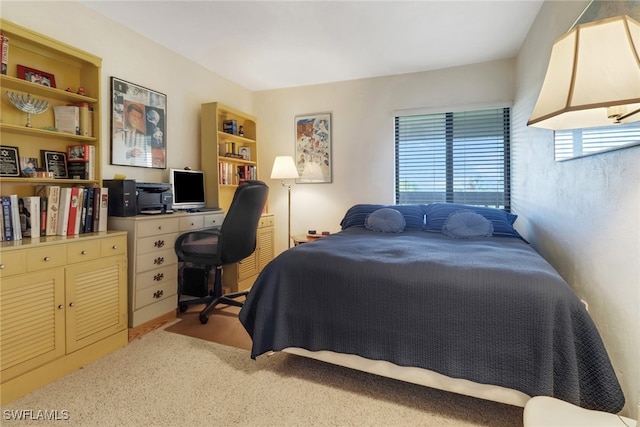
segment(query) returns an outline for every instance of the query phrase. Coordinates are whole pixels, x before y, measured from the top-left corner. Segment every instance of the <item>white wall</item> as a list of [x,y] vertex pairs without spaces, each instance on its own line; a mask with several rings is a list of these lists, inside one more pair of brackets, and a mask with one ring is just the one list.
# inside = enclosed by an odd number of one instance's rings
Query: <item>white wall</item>
[[545,2],[518,56],[516,99],[513,111],[512,182],[512,207],[520,216],[517,222],[518,229],[546,259],[550,261],[580,297],[588,302],[590,312],[602,336],[626,396],[627,403],[623,412],[637,418],[637,403],[640,387],[640,147],[633,148],[562,162],[554,162],[553,132],[526,127],[526,122],[533,108],[545,74],[551,47],[555,39],[568,30],[588,2]]
[[253,112],[253,97],[251,92],[209,71],[187,59],[148,40],[77,2],[47,1],[42,2],[2,0],[1,9],[2,18],[103,58],[101,96],[103,100],[102,128],[103,156],[102,179],[109,179],[118,173],[141,182],[169,182],[168,170],[110,165],[110,80],[112,76],[167,94],[167,168],[200,167],[199,143],[200,133],[200,104],[207,102],[219,101],[244,111]]
[[261,177],[271,186],[270,210],[276,214],[277,252],[287,248],[286,190],[269,178],[271,166],[276,155],[294,155],[294,119],[296,115],[328,111],[332,113],[332,140],[333,182],[329,184],[292,184],[291,234],[306,233],[308,229],[339,231],[339,223],[347,209],[355,203],[394,203],[394,127],[393,114],[394,110],[503,102],[512,103],[514,83],[514,60],[503,60],[444,70],[267,91],[255,93],[255,112],[259,119],[258,133],[260,144]]

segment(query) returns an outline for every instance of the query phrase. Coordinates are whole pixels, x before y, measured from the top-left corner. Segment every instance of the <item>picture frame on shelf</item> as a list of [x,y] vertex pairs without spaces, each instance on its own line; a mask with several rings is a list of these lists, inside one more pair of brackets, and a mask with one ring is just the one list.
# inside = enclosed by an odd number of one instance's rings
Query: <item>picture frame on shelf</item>
[[38,171],[39,161],[37,157],[19,157],[20,161],[20,167],[21,173],[23,177],[34,177],[36,172]]
[[111,118],[111,164],[116,165],[152,168],[166,169],[166,148],[167,98],[165,94],[147,88],[115,77],[111,77],[111,97],[112,101]]
[[0,176],[5,177],[20,177],[21,175],[19,160],[20,159],[18,147],[6,146],[2,145],[4,146],[0,146]]
[[52,172],[54,178],[59,179],[64,179],[68,178],[67,159],[66,153],[62,152],[56,151],[41,150],[42,164],[46,172]]
[[29,81],[34,83],[53,88],[56,88],[55,78],[54,74],[21,65],[17,65],[17,72],[18,78]]
[[332,148],[332,114],[328,112],[303,115],[299,115],[295,116],[294,128],[295,140],[295,157],[296,165],[300,177],[296,179],[296,183],[332,183],[332,158],[331,154]]
[[243,146],[238,149],[238,153],[241,157],[243,160],[247,160],[250,161],[251,159],[251,149],[252,148]]

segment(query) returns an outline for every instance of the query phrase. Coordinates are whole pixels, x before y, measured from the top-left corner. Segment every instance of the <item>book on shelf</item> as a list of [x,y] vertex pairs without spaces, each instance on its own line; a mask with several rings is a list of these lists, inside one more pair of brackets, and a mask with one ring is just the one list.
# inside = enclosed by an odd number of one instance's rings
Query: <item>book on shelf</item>
[[27,196],[20,199],[22,203],[21,221],[24,225],[22,231],[23,237],[40,237],[40,221],[41,215],[40,200],[40,196]]
[[93,221],[94,199],[95,193],[98,188],[88,188],[87,191],[84,205],[85,205],[86,212],[84,216],[83,223],[82,227],[84,228],[82,232],[87,233],[93,232]]
[[42,237],[46,236],[47,230],[47,211],[48,201],[46,197],[40,197],[40,236]]
[[95,146],[88,144],[84,144],[82,145],[72,145],[68,147],[67,158],[67,174],[70,179],[74,179],[95,180]]
[[12,194],[9,196],[10,198],[12,214],[12,220],[14,240],[22,240],[22,230],[20,214],[19,198],[18,198],[17,194]]
[[80,108],[77,106],[54,106],[54,117],[56,129],[60,132],[76,135],[80,135]]
[[11,201],[9,196],[1,196],[2,212],[3,238],[4,241],[14,241],[13,230],[13,223],[12,216]]
[[235,120],[224,120],[223,123],[223,132],[231,134],[236,135],[238,131],[237,126],[237,121]]
[[79,199],[78,218],[76,224],[76,234],[81,234],[85,232],[84,229],[86,221],[87,205],[86,205],[88,197],[88,188],[82,186],[79,190]]
[[48,236],[57,235],[58,220],[59,214],[60,190],[61,190],[60,186],[54,185],[37,185],[34,193],[47,201],[43,204],[46,206],[46,229],[44,235]]
[[93,110],[89,107],[87,103],[78,103],[79,111],[79,123],[80,135],[89,137],[93,137]]
[[8,63],[9,47],[9,38],[0,31],[0,50],[1,66],[0,73],[6,76],[7,72]]
[[58,220],[56,232],[56,235],[62,236],[66,236],[68,231],[71,201],[71,187],[60,187],[60,192],[58,208]]
[[94,198],[95,202],[94,205],[94,232],[98,231],[100,232],[107,231],[108,209],[109,201],[109,197],[108,188],[104,187],[98,189]]
[[67,231],[66,235],[71,235],[78,234],[76,230],[79,219],[80,212],[81,208],[81,189],[77,187],[69,188],[70,192],[68,204],[68,220]]

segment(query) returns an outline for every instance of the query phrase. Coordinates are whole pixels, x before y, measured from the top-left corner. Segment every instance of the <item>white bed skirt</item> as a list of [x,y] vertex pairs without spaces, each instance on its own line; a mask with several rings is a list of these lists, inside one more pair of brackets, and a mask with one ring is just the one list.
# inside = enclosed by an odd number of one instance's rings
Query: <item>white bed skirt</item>
[[328,351],[318,351],[314,352],[300,348],[291,347],[281,350],[284,352],[314,359],[337,365],[407,382],[455,393],[516,406],[523,407],[531,397],[519,391],[499,386],[478,383],[463,379],[452,378],[423,368],[399,366],[386,361],[372,360],[355,355],[345,354]]

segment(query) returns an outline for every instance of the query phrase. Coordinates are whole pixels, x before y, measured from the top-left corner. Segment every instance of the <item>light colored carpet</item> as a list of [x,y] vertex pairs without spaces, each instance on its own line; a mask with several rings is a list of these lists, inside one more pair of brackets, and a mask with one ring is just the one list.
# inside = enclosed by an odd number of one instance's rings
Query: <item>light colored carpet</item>
[[[277,426],[499,426],[512,427],[522,426],[522,408],[490,402],[397,381],[282,353],[251,360],[248,351],[158,329],[132,342],[127,346],[85,367],[2,408],[2,426],[231,426],[236,425]],[[6,410],[68,411],[69,420],[52,422],[11,420]]]

